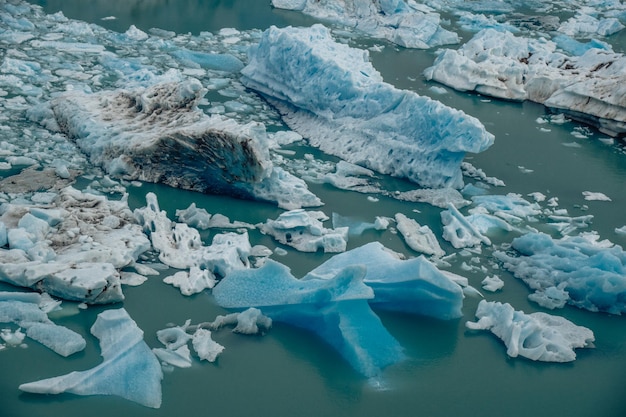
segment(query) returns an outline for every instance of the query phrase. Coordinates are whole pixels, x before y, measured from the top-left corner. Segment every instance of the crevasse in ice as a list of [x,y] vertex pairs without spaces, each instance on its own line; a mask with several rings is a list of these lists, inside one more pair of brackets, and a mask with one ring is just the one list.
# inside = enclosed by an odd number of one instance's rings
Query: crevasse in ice
[[335,42],[327,28],[319,24],[308,28],[282,28],[272,27],[265,31],[258,45],[250,49],[248,65],[242,70],[242,83],[258,92],[277,108],[288,125],[323,151],[383,173],[405,178],[427,187],[461,187],[463,183],[460,166],[466,152],[478,153],[488,148],[495,139],[478,120],[439,102],[407,90],[400,90],[385,82],[369,61],[368,52]]

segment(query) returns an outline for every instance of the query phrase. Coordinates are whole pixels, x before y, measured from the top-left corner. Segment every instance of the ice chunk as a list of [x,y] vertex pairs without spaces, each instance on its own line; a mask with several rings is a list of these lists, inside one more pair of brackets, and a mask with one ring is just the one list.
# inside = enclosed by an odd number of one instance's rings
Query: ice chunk
[[583,191],[583,195],[586,201],[612,201],[611,198],[600,192]]
[[213,288],[217,282],[214,274],[210,271],[206,269],[201,269],[196,266],[192,266],[189,271],[181,271],[163,279],[164,282],[180,289],[181,293],[188,296],[194,294],[199,293],[207,289]]
[[491,292],[495,292],[499,290],[504,287],[504,282],[496,275],[492,275],[494,276],[488,276],[484,279],[482,280],[481,285],[482,283],[482,288],[486,290]]
[[209,361],[210,362],[214,362],[219,354],[224,350],[224,347],[216,342],[211,338],[211,331],[206,329],[199,329],[193,334],[192,344],[194,349],[198,355],[200,359]]
[[274,321],[288,323],[312,331],[333,347],[359,372],[368,377],[377,376],[384,367],[398,362],[404,358],[401,346],[386,330],[379,319],[370,309],[367,300],[373,297],[372,289],[362,283],[366,268],[360,266],[350,266],[343,269],[330,279],[319,279],[299,280],[292,276],[287,267],[269,259],[260,269],[235,271],[225,278],[214,288],[213,293],[218,304],[223,307],[242,309],[253,307],[259,308]]
[[148,407],[159,408],[161,404],[161,381],[163,376],[159,362],[143,339],[143,333],[123,308],[101,312],[90,330],[100,341],[101,353],[104,360],[101,364],[89,370],[83,371],[76,371],[69,374],[20,385],[19,389],[26,392],[45,394],[57,394],[65,392],[81,395],[116,395]]
[[272,326],[272,319],[262,314],[261,310],[254,308],[249,308],[241,313],[233,313],[226,315],[220,315],[212,322],[207,324],[211,327],[210,328],[215,330],[227,325],[235,325],[233,332],[235,333],[250,334],[257,334],[261,332],[260,328],[267,330]]
[[[207,116],[196,107],[206,91],[197,79],[161,82],[148,87],[107,91],[89,94],[78,91],[67,92],[56,97],[49,103],[61,131],[74,141],[93,163],[101,166],[111,175],[152,182],[161,182],[176,187],[203,192],[220,193],[284,203],[278,200],[281,194],[290,194],[290,205],[320,205],[319,200],[309,192],[305,185],[289,174],[281,171],[274,173],[269,156],[264,124],[253,122],[244,125],[217,115]],[[32,120],[44,122],[46,114],[44,110],[32,109],[30,115]]]
[[561,111],[573,118],[595,126],[604,133],[613,136],[623,135],[626,131],[626,109],[621,98],[625,96],[624,70],[626,59],[623,54],[592,47],[579,56],[570,56],[556,51],[556,43],[542,39],[537,40],[515,36],[509,32],[501,32],[486,28],[457,50],[446,50],[439,54],[433,65],[424,71],[425,77],[442,83],[461,91],[474,91],[488,96],[516,100],[531,100]]
[[411,1],[399,0],[391,0],[371,2],[356,0],[272,0],[272,5],[278,8],[299,11],[319,19],[353,28],[375,38],[386,39],[403,47],[425,49],[436,46],[459,43],[458,35],[443,28],[439,14],[429,7]]
[[348,227],[341,227],[334,229],[328,229],[323,226],[322,221],[329,219],[322,211],[306,211],[302,209],[298,209],[281,213],[276,220],[269,219],[264,223],[259,225],[259,229],[264,233],[272,236],[281,243],[291,246],[300,251],[307,252],[316,252],[320,250],[324,252],[340,252],[345,251],[348,238]]
[[242,70],[242,82],[262,95],[281,112],[284,121],[294,130],[325,152],[383,173],[407,178],[423,186],[434,187],[449,186],[459,188],[463,185],[459,167],[466,152],[482,152],[493,143],[493,137],[478,120],[439,102],[406,90],[399,90],[385,82],[369,61],[367,51],[352,48],[334,41],[328,29],[319,24],[308,28],[271,28],[265,31],[258,46],[250,49],[248,65]]
[[378,242],[372,242],[335,256],[308,273],[303,279],[330,279],[345,268],[360,265],[366,268],[364,283],[373,289],[374,297],[370,302],[374,308],[378,308],[431,316],[442,319],[459,318],[462,314],[463,295],[461,287],[448,276],[440,271],[437,267],[422,256],[406,260],[402,260],[398,254],[386,248]]
[[522,356],[535,361],[558,362],[567,362],[575,360],[576,356],[574,349],[579,348],[590,347],[595,339],[592,331],[582,326],[578,326],[563,318],[540,312],[526,314],[521,311],[516,311],[509,303],[489,302],[482,300],[479,304],[476,312],[477,322],[465,322],[468,328],[476,330],[489,330],[503,341],[507,347],[507,354],[511,357]]
[[590,234],[554,239],[544,233],[529,233],[513,240],[512,247],[519,255],[498,251],[493,254],[511,271],[537,293],[530,298],[547,306],[560,307],[566,302],[577,307],[593,311],[600,311],[618,315],[626,312],[626,252],[619,246],[606,241],[598,241],[598,236]]
[[445,253],[441,248],[437,239],[430,227],[426,225],[422,226],[413,219],[411,219],[401,213],[397,213],[395,216],[398,231],[401,233],[405,241],[410,248],[416,251],[437,257],[441,257],[445,255]]
[[443,237],[451,243],[456,249],[467,247],[479,246],[482,242],[486,245],[491,245],[490,239],[482,234],[476,226],[472,222],[472,217],[466,217],[458,211],[454,205],[449,204],[448,209],[441,212],[441,217],[444,227]]

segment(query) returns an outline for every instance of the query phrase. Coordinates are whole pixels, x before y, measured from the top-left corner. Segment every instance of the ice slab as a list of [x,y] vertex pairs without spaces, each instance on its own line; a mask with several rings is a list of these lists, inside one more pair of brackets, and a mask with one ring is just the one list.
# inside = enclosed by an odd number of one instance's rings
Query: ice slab
[[458,50],[446,50],[439,54],[433,65],[424,71],[425,77],[439,82],[461,91],[475,91],[484,95],[513,100],[531,100],[563,112],[571,117],[595,126],[603,132],[612,136],[620,136],[626,134],[626,107],[622,99],[626,94],[625,72],[626,60],[623,54],[592,47],[579,56],[571,56],[557,51],[555,43],[544,39],[533,39],[515,36],[509,32],[501,32],[491,29],[485,29],[478,33]]
[[250,49],[248,65],[242,70],[242,83],[261,94],[280,111],[285,123],[323,151],[379,172],[409,179],[423,186],[434,188],[448,186],[459,188],[463,185],[460,166],[466,152],[478,153],[488,148],[495,140],[478,120],[439,102],[407,90],[400,90],[385,82],[369,61],[367,51],[356,49],[334,41],[328,29],[319,24],[308,28],[270,28],[263,33],[259,45]]
[[397,213],[395,216],[398,230],[403,237],[407,245],[412,249],[419,252],[436,257],[442,257],[446,253],[442,250],[436,237],[428,225],[421,225],[414,220],[401,213]]
[[457,34],[443,28],[440,16],[435,10],[427,6],[410,1],[400,0],[392,0],[369,2],[353,0],[272,0],[272,5],[278,8],[298,11],[325,21],[345,26],[376,38],[388,40],[403,47],[425,49],[437,46],[459,43],[459,38]]
[[[162,81],[147,87],[140,86],[88,94],[81,91],[71,91],[59,95],[50,101],[48,110],[45,106],[31,109],[29,115],[33,121],[47,122],[51,116],[55,118],[59,130],[75,142],[80,149],[88,155],[92,163],[103,167],[109,174],[131,180],[166,183],[171,186],[196,191],[231,195],[299,206],[320,205],[320,201],[308,191],[303,182],[281,170],[274,172],[269,156],[265,126],[257,122],[251,122],[244,125],[219,115],[206,116],[197,106],[206,92],[199,80],[193,78],[179,79],[171,74]],[[289,195],[292,200],[286,200],[280,193]]]
[[481,299],[476,312],[477,322],[466,322],[466,327],[475,330],[489,330],[503,341],[507,347],[507,354],[511,357],[522,356],[535,361],[558,362],[569,362],[576,359],[575,348],[591,347],[595,339],[593,332],[589,329],[575,324],[561,317],[539,312],[528,314],[515,310],[509,303],[489,302]]
[[163,376],[159,362],[143,339],[143,333],[123,308],[101,312],[91,329],[91,333],[99,339],[103,361],[100,365],[85,371],[77,371],[61,376],[23,384],[18,387],[21,391],[43,394],[57,394],[66,392],[81,395],[116,395],[148,407],[159,408],[161,404],[161,381]]
[[370,300],[370,304],[376,309],[384,309],[430,316],[441,319],[450,319],[462,317],[463,289],[447,275],[443,273],[432,263],[422,256],[405,260],[401,259],[400,255],[386,248],[378,242],[372,242],[362,246],[334,256],[324,263],[308,273],[302,280],[317,279],[330,279],[344,269],[360,265],[365,267],[364,283],[374,290],[374,298]]
[[260,269],[235,271],[218,283],[213,291],[216,300],[219,305],[226,308],[243,309],[255,306],[274,321],[283,322],[312,331],[338,351],[352,366],[355,370],[368,377],[376,376],[387,366],[401,361],[404,357],[401,346],[388,332],[368,305],[368,299],[373,297],[372,289],[362,283],[366,268],[359,266],[350,266],[343,269],[330,279],[318,279],[298,280],[292,275],[287,267],[269,259]]
[[546,306],[561,307],[566,303],[592,311],[605,312],[618,315],[626,312],[626,254],[621,246],[605,241],[599,241],[596,234],[585,234],[554,239],[544,233],[529,233],[513,240],[512,247],[518,254],[509,254],[499,250],[493,254],[518,278],[522,279],[536,294],[528,297]]
[[328,252],[341,252],[345,251],[347,244],[349,227],[340,227],[333,229],[324,228],[322,221],[329,219],[322,211],[306,211],[302,209],[297,209],[281,213],[276,220],[269,219],[264,223],[258,225],[259,229],[264,233],[270,235],[283,244],[291,246],[302,252],[315,252],[319,251]]

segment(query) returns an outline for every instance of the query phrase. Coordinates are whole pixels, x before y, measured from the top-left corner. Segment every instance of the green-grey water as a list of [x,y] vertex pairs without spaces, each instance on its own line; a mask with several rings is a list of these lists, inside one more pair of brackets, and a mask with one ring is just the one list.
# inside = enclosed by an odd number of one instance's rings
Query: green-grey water
[[[0,417],[100,416],[383,416],[541,416],[618,417],[626,415],[626,322],[623,318],[566,307],[554,313],[593,330],[596,340],[594,349],[578,349],[575,363],[553,364],[507,357],[505,346],[490,333],[466,331],[464,322],[473,319],[479,299],[467,297],[460,320],[445,321],[394,313],[377,312],[386,327],[406,350],[407,360],[384,370],[377,387],[356,373],[336,352],[308,332],[277,323],[263,336],[241,336],[224,329],[214,334],[214,339],[227,348],[215,364],[194,362],[193,367],[166,372],[163,382],[163,405],[155,411],[116,397],[41,396],[19,392],[18,384],[93,367],[101,362],[97,340],[88,332],[98,313],[107,307],[91,307],[54,320],[82,334],[87,340],[86,350],[66,359],[32,341],[26,349],[10,349],[0,352]],[[625,236],[616,234],[613,229],[626,225],[625,206],[626,155],[623,143],[603,143],[605,136],[591,130],[585,140],[571,135],[578,123],[538,125],[536,119],[547,115],[543,106],[531,103],[510,103],[452,91],[437,96],[421,78],[421,71],[435,59],[432,51],[413,51],[387,47],[370,55],[373,63],[388,83],[432,97],[479,118],[496,137],[495,145],[481,155],[468,155],[467,161],[507,183],[496,192],[526,194],[537,191],[559,199],[559,206],[568,209],[571,215],[594,214],[592,229],[616,243],[626,245]],[[305,25],[313,21],[297,13],[273,10],[266,1],[168,1],[138,2],[38,1],[49,14],[62,9],[64,15],[124,32],[131,23],[144,30],[156,27],[181,33],[219,30],[225,27],[264,29],[270,25]],[[161,282],[167,271],[138,287],[126,287],[123,306],[144,332],[148,346],[159,347],[155,332],[171,323],[209,321],[225,311],[216,305],[209,292],[185,298],[177,289]],[[161,206],[173,217],[175,210],[186,208],[192,202],[212,213],[226,213],[231,219],[256,223],[275,217],[282,211],[271,205],[189,192],[158,185],[147,184],[129,188],[131,209],[145,204],[145,193],[156,192]],[[329,186],[308,185],[326,203],[322,210],[368,221],[401,212],[429,226],[441,237],[440,210],[425,204],[402,202],[381,195],[378,202],[367,200],[367,195],[337,190]],[[542,310],[526,299],[530,289],[502,269],[499,274],[506,284],[502,292],[486,294],[487,299],[511,303],[516,309],[530,312]],[[272,257],[289,266],[296,277],[303,275],[331,255],[299,253],[286,247],[288,255]],[[392,231],[369,231],[350,239],[349,249],[374,239],[409,256],[416,256]],[[584,201],[582,191],[600,191],[611,197],[612,202]],[[456,262],[451,270],[467,277],[478,289],[484,274],[462,271]],[[380,178],[385,189],[410,189],[411,185],[397,179]],[[252,244],[276,245],[255,229],[249,233]],[[450,254],[455,250],[440,238],[443,248]],[[313,149],[306,149],[321,159],[323,155]],[[116,20],[100,20],[113,15]]]

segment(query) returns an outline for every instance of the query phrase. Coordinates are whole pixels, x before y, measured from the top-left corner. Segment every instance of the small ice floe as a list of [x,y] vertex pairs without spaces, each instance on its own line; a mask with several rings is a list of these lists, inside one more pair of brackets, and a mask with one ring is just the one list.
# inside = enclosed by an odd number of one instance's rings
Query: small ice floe
[[582,193],[586,201],[612,201],[611,198],[600,192],[583,191]]

